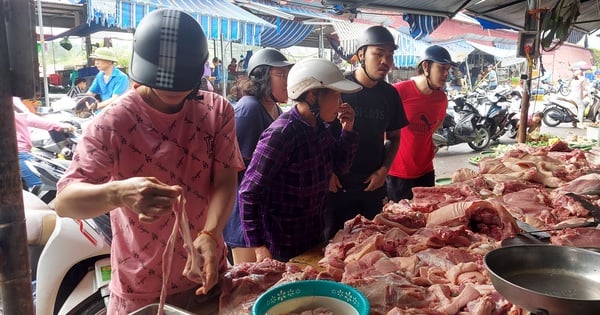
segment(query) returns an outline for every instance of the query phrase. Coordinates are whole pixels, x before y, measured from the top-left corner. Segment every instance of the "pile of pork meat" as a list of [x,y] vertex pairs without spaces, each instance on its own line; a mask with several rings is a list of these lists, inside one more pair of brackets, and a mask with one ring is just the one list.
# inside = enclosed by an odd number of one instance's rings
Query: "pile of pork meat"
[[[501,241],[520,232],[516,222],[516,218],[542,230],[590,221],[590,212],[567,193],[581,195],[594,205],[600,204],[600,152],[571,149],[562,141],[548,147],[531,147],[524,144],[518,144],[498,158],[486,157],[479,162],[479,170],[461,169],[454,172],[452,185],[414,188],[414,199],[388,203],[373,220],[358,216],[348,221],[323,250],[323,258],[314,266],[270,260],[233,266],[225,275],[220,303],[221,314],[249,314],[254,302],[260,294],[272,287],[285,282],[312,279],[325,279],[345,283],[360,290],[369,300],[372,314],[527,314],[504,298],[495,290],[483,265],[483,257],[490,251],[501,246]],[[551,243],[558,245],[600,247],[600,229],[597,225],[591,227],[569,228],[552,232]]]

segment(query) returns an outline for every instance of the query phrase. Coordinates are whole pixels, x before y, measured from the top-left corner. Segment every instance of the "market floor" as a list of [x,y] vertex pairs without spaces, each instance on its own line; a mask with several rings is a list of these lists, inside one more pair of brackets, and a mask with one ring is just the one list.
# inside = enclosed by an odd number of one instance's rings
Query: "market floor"
[[[470,163],[470,158],[478,155],[481,153],[473,151],[466,143],[462,144],[440,149],[434,159],[434,166],[436,174],[436,179],[445,178],[451,178],[453,173],[460,168],[469,168],[477,170],[477,166]],[[556,127],[549,127],[543,124],[541,131],[542,134],[548,134],[556,136],[564,140],[570,140],[573,136],[582,137],[586,136],[586,129],[573,128],[571,124],[564,123]],[[500,138],[500,144],[510,145],[515,143],[515,140],[504,136]]]

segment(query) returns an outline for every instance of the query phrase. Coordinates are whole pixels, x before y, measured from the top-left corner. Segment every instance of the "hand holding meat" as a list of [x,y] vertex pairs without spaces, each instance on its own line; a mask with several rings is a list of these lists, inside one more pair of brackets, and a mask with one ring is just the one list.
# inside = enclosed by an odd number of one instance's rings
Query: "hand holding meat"
[[266,259],[272,258],[271,254],[269,250],[266,246],[263,246],[255,248],[255,252],[256,256],[258,262],[262,261]]
[[180,186],[173,186],[167,185],[152,177],[134,177],[122,181],[122,186],[119,191],[119,198],[121,203],[128,208],[136,212],[141,222],[152,222],[161,216],[172,213],[173,206],[181,192]]
[[352,131],[355,117],[355,113],[353,108],[347,103],[342,103],[339,110],[338,114],[338,118],[342,126],[343,130],[350,131]]
[[202,285],[196,291],[196,295],[206,294],[218,283],[218,265],[217,244],[213,238],[208,234],[200,233],[193,243],[196,253],[192,253],[188,251],[188,255],[185,267],[183,273],[187,278]]

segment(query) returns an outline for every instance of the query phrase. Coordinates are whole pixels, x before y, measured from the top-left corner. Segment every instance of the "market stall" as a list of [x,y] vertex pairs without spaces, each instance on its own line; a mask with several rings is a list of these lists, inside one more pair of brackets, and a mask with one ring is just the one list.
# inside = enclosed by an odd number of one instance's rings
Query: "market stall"
[[[371,314],[525,314],[525,309],[499,294],[484,264],[486,254],[502,247],[504,241],[522,233],[524,225],[536,230],[549,230],[547,235],[533,238],[533,242],[561,246],[600,247],[600,207],[600,176],[596,173],[600,168],[600,152],[595,144],[585,139],[560,139],[556,138],[543,144],[519,144],[497,147],[494,155],[489,154],[478,160],[478,169],[460,169],[455,171],[451,183],[434,187],[414,188],[414,199],[387,204],[372,221],[360,216],[346,222],[345,227],[325,246],[303,254],[286,263],[270,260],[233,266],[225,275],[220,303],[220,314],[248,314],[254,302],[265,291],[280,284],[309,279],[326,279],[347,284],[357,289],[369,299]],[[592,293],[581,301],[585,306],[579,314],[591,314],[600,301],[600,295]],[[598,279],[585,278],[599,286]],[[599,261],[600,255],[591,253],[591,257]]]

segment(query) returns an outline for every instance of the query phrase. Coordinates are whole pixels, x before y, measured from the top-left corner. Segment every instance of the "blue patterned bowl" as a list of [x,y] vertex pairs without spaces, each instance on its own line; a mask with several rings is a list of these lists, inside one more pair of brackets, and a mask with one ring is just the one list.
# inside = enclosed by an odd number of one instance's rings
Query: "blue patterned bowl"
[[252,307],[252,315],[261,315],[284,314],[293,312],[297,313],[322,307],[333,312],[334,315],[368,315],[370,308],[367,298],[358,290],[350,286],[335,281],[317,280],[303,280],[284,284],[271,288],[260,296]]

